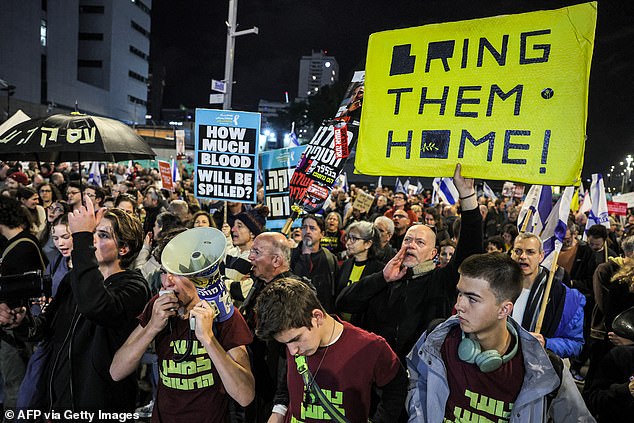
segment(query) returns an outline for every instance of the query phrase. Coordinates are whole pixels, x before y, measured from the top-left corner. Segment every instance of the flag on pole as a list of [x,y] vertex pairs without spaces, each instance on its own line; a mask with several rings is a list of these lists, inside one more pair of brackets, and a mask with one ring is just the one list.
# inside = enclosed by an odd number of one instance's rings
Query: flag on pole
[[292,122],[292,126],[291,131],[289,135],[290,143],[289,147],[295,147],[300,146],[300,142],[299,141],[296,133],[295,132],[295,122]]
[[377,188],[380,187],[382,188],[382,176],[379,176],[377,183]]
[[89,174],[88,183],[97,186],[102,187],[102,181],[100,167],[100,163],[98,162],[92,162]]
[[535,234],[539,236],[542,232],[545,226],[546,220],[551,212],[552,208],[552,187],[548,186],[532,185],[525,199],[522,207],[518,215],[518,230]]
[[398,177],[397,177],[395,185],[394,193],[403,193],[407,194],[407,192],[405,190],[403,185]]
[[171,163],[172,175],[172,180],[174,183],[180,181],[181,179],[180,174],[177,163],[175,159],[172,159]]
[[550,270],[552,269],[555,252],[559,252],[562,247],[567,228],[567,223],[573,194],[574,194],[574,187],[566,187],[563,193],[547,218],[545,226],[542,232],[541,237],[543,244],[544,256],[541,265]]
[[403,184],[403,188],[406,193],[409,193],[409,189],[410,183],[409,177]]
[[349,192],[349,188],[347,180],[347,173],[345,172],[343,172],[339,175],[338,180],[338,184],[341,189],[345,192]]
[[417,181],[417,187],[416,194],[418,195],[423,193],[424,192],[424,188],[421,182],[419,181]]
[[609,230],[610,228],[606,195],[602,175],[600,174],[592,174],[592,181],[590,189],[590,196],[586,195],[584,199],[584,206],[589,196],[591,205],[588,215],[588,218],[585,229],[583,239],[586,240],[586,233],[589,228],[597,223],[604,226]]
[[454,184],[452,178],[446,177],[444,178],[435,178],[433,182],[434,189],[440,200],[448,204],[453,205],[457,202],[459,198],[459,194],[457,189]]
[[483,192],[484,196],[485,196],[493,200],[493,201],[497,200],[498,197],[495,195],[494,191],[490,188],[486,182],[483,182]]
[[589,194],[587,189],[583,188],[583,184],[582,186],[581,184],[579,193],[580,197],[580,205],[579,212],[582,213],[586,213],[590,211],[592,207],[592,200],[590,195]]

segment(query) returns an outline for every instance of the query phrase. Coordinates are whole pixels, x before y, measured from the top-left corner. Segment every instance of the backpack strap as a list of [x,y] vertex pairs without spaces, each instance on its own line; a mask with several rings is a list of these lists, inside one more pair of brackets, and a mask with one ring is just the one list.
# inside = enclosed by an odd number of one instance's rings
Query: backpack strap
[[1,259],[4,260],[5,256],[22,241],[26,241],[29,242],[35,246],[38,252],[38,256],[40,260],[41,266],[41,271],[45,271],[46,268],[39,245],[29,238],[24,237],[16,240],[12,242],[7,246],[2,255]]

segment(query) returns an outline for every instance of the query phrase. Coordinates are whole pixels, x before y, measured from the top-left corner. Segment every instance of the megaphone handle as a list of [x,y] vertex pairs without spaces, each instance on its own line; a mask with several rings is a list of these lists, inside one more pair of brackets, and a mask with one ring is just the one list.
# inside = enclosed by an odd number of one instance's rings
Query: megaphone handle
[[286,222],[284,226],[281,231],[285,236],[288,236],[290,232],[294,219],[291,217],[289,217]]
[[190,330],[193,331],[195,331],[196,327],[196,323],[195,316],[190,316],[189,319]]

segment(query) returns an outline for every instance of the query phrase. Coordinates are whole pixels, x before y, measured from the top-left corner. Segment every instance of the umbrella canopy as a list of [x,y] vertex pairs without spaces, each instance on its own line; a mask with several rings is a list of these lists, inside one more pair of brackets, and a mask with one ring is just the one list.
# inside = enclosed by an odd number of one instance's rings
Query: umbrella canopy
[[100,117],[73,113],[69,115],[58,114],[46,117],[27,120],[12,127],[0,134],[0,158],[4,160],[28,160],[30,155],[34,160],[42,162],[81,161],[118,161],[136,159],[153,159],[156,155],[143,139],[130,127],[116,120]]

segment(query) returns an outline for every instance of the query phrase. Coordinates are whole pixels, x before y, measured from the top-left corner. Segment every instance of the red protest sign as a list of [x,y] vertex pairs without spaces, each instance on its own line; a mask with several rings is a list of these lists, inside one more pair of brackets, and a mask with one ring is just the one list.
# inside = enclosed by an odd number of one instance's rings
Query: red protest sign
[[158,161],[159,169],[163,188],[172,191],[174,189],[172,177],[171,167],[170,163],[163,161]]
[[613,215],[622,216],[626,216],[627,214],[628,203],[625,203],[608,201],[607,203],[608,209],[608,214]]

